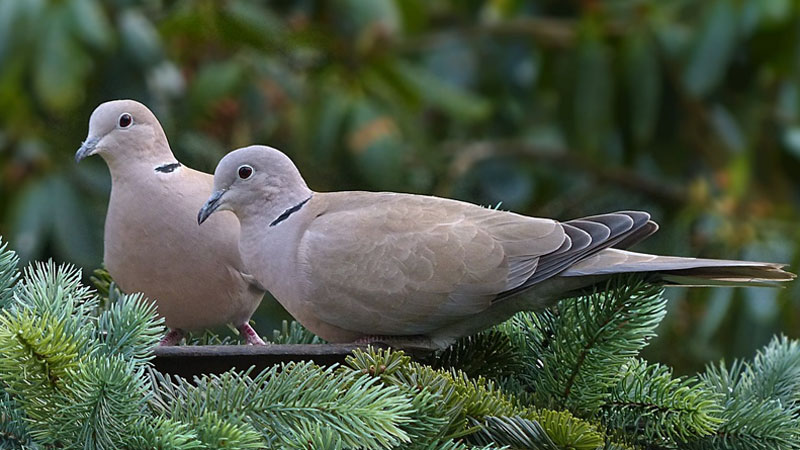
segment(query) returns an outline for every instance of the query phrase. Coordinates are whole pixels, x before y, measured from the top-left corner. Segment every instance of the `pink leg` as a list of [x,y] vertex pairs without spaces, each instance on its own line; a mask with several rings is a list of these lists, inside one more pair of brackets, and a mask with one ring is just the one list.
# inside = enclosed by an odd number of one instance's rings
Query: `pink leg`
[[260,337],[254,329],[247,323],[245,323],[238,328],[244,337],[247,345],[266,345],[264,341]]
[[173,346],[178,344],[184,336],[184,332],[179,329],[171,329],[162,339],[159,344],[161,346]]

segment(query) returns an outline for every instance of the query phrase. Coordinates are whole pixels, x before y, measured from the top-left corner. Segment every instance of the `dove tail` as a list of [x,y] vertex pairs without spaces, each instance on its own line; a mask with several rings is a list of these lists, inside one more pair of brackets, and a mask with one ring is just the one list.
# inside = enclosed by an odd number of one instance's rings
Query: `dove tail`
[[651,255],[615,249],[607,249],[579,262],[560,274],[565,277],[573,277],[607,275],[636,272],[653,274],[659,280],[668,285],[701,286],[778,286],[781,282],[792,281],[796,275],[783,269],[783,264],[744,261],[689,258]]

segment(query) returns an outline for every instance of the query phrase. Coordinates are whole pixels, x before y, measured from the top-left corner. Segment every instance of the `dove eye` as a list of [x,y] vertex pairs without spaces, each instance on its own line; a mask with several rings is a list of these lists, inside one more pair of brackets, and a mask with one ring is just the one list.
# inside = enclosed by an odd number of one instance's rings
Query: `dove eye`
[[128,113],[124,113],[119,116],[118,123],[120,128],[128,128],[133,122],[132,116]]
[[245,180],[252,176],[253,170],[252,166],[247,165],[243,165],[238,168],[238,175],[240,179]]

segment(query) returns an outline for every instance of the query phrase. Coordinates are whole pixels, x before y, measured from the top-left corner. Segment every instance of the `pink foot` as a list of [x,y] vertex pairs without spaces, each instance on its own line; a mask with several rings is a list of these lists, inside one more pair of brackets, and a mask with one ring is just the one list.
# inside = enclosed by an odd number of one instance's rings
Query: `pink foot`
[[159,344],[161,346],[173,346],[178,344],[184,336],[184,332],[179,329],[171,329],[162,339]]
[[245,323],[238,328],[244,337],[247,345],[266,345],[264,341],[260,337],[257,333],[249,324],[250,323]]

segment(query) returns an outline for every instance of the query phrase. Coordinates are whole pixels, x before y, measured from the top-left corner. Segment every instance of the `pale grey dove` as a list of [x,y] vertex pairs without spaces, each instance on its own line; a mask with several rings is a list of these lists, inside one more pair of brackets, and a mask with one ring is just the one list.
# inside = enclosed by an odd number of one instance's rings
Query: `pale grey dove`
[[220,161],[214,176],[214,192],[197,216],[200,224],[215,211],[230,210],[238,216],[242,229],[239,247],[247,268],[301,324],[330,342],[383,340],[404,347],[443,348],[457,339],[503,321],[519,310],[540,310],[577,289],[593,285],[613,274],[632,272],[651,272],[670,283],[712,284],[719,283],[747,284],[772,283],[795,278],[779,264],[656,256],[609,248],[626,247],[656,232],[657,226],[646,212],[625,211],[562,222],[499,211],[445,198],[395,193],[351,192],[318,193],[309,189],[292,161],[280,151],[265,146],[252,146],[231,152]]
[[263,297],[264,289],[245,270],[238,251],[239,225],[232,213],[221,214],[202,228],[196,222],[196,213],[211,192],[213,177],[180,164],[173,155],[162,127],[150,110],[140,103],[128,100],[106,102],[97,107],[90,118],[88,137],[76,154],[76,162],[96,153],[105,160],[111,174],[112,186],[105,224],[104,247],[104,261],[109,272],[123,291],[140,292],[154,300],[170,331],[162,341],[162,345],[172,345],[180,341],[185,331],[199,330],[229,323],[238,327],[249,344],[264,344],[248,322]]

